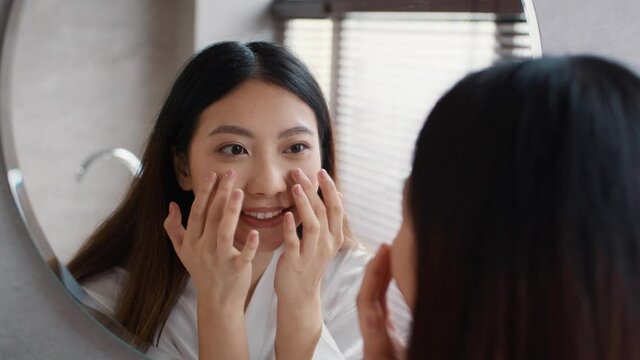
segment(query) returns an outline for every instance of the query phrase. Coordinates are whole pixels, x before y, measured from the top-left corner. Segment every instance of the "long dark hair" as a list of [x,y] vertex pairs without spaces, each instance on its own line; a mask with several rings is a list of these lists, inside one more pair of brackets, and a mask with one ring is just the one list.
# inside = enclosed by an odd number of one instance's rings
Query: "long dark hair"
[[418,138],[408,192],[409,206],[415,227],[418,264],[414,329],[409,349],[411,359],[640,359],[640,79],[621,65],[591,56],[536,59],[516,64],[497,66],[471,75],[462,80],[437,103]]
[[221,42],[206,48],[192,58],[176,80],[160,112],[146,146],[142,160],[143,172],[133,183],[121,204],[94,232],[68,265],[70,272],[81,282],[117,266],[125,267],[128,274],[121,288],[115,309],[115,318],[137,337],[140,344],[152,342],[159,333],[186,284],[188,274],[175,253],[163,226],[170,201],[178,202],[185,226],[194,197],[193,192],[181,190],[177,182],[172,161],[174,153],[185,156],[202,110],[248,79],[257,79],[277,85],[296,95],[314,111],[320,139],[322,166],[332,177],[336,177],[333,131],[326,102],[319,86],[304,64],[284,47],[264,42],[241,43],[233,42]]

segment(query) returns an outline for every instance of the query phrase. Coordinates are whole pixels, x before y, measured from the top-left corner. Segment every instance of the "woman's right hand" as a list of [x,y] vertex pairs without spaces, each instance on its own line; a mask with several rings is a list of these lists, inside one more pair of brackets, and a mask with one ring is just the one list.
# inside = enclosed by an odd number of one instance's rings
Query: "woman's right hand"
[[239,189],[233,189],[235,178],[235,172],[231,171],[224,175],[215,190],[217,176],[212,172],[203,186],[196,191],[195,199],[192,205],[186,230],[182,225],[179,206],[171,201],[169,208],[169,214],[163,225],[171,240],[177,255],[189,273],[196,286],[199,299],[203,297],[221,310],[239,309],[244,313],[244,306],[251,281],[251,264],[258,246],[258,232],[254,230],[250,232],[242,251],[238,251],[233,245],[235,232],[241,209],[244,193]]
[[233,190],[235,172],[228,172],[219,183],[214,195],[216,173],[211,173],[204,186],[197,191],[193,202],[186,229],[182,227],[179,207],[174,203],[170,203],[169,214],[165,221],[164,226],[181,261],[189,273],[197,288],[197,323],[199,359],[249,359],[248,345],[244,323],[244,306],[251,282],[252,268],[251,262],[255,255],[258,245],[258,234],[256,230],[251,231],[241,252],[233,246],[234,236],[241,209],[243,193],[240,189]]

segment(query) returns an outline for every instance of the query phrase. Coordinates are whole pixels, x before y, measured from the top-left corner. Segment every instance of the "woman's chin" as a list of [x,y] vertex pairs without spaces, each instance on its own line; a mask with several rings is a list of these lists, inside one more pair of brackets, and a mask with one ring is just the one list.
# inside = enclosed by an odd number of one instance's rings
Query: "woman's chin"
[[[259,245],[257,251],[260,252],[270,252],[275,250],[283,244],[284,238],[282,226],[274,226],[276,227],[268,228],[256,229],[259,234]],[[236,230],[236,243],[241,243],[241,247],[243,247],[249,233],[252,229],[240,223]]]
[[283,242],[283,241],[282,237],[278,239],[264,239],[266,240],[261,239],[258,247],[257,252],[270,252],[274,251],[281,246]]

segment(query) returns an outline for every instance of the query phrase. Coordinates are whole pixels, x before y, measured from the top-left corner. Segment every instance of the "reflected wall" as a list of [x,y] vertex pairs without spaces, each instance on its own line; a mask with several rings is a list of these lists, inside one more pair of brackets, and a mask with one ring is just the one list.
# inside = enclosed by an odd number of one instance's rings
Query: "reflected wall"
[[194,1],[152,0],[77,1],[49,0],[24,1],[19,21],[11,77],[12,116],[17,157],[24,176],[29,198],[39,223],[60,260],[65,263],[80,244],[116,206],[131,179],[131,172],[121,163],[109,159],[93,162],[81,180],[76,175],[77,167],[96,151],[117,147],[126,148],[138,156],[157,112],[174,78],[193,51],[193,31]]

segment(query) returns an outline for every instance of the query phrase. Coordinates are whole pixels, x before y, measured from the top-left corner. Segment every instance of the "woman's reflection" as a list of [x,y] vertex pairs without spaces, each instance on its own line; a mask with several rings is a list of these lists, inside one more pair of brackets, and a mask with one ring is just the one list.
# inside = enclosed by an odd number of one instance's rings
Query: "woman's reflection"
[[[157,119],[143,155],[141,176],[135,180],[121,204],[89,239],[68,265],[70,270],[91,295],[112,311],[112,315],[137,337],[140,344],[150,344],[148,354],[154,357],[198,358],[198,349],[240,355],[248,353],[252,359],[273,358],[277,348],[279,357],[361,358],[362,339],[358,328],[355,299],[365,264],[370,257],[351,237],[343,215],[340,196],[332,179],[336,176],[332,126],[324,97],[307,68],[285,48],[262,42],[243,44],[227,42],[213,45],[195,56],[178,77]],[[198,338],[197,321],[199,316],[220,316],[217,322]],[[206,313],[199,308],[206,299]]]

